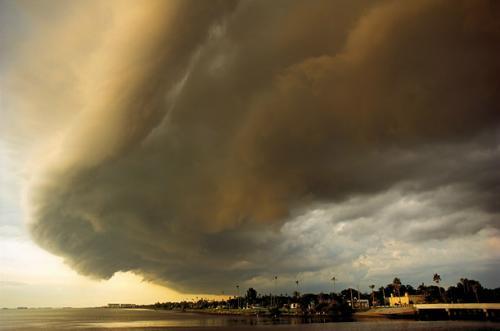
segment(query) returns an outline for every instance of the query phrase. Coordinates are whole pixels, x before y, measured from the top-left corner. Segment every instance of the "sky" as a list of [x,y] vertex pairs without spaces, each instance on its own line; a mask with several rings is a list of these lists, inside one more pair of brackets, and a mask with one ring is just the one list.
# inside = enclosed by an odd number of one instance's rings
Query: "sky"
[[298,280],[302,291],[331,292],[335,275],[337,288],[355,287],[367,291],[370,284],[385,285],[398,275],[404,284],[432,283],[432,274],[439,273],[445,286],[456,284],[462,277],[477,279],[487,287],[500,287],[500,173],[500,3],[493,1],[262,1],[165,1],[97,0],[64,2],[53,0],[0,0],[0,267],[0,306],[97,306],[111,302],[148,303],[236,294],[236,286],[256,288],[259,293],[292,293]]

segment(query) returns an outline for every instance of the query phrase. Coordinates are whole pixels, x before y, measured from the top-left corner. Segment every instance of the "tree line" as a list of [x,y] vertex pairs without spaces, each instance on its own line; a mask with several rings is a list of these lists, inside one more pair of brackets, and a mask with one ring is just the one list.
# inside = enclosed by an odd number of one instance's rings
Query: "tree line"
[[387,298],[391,296],[417,295],[423,298],[426,303],[463,303],[486,302],[500,302],[500,288],[491,289],[483,287],[478,280],[461,278],[457,284],[446,289],[440,286],[441,278],[438,274],[434,274],[433,280],[436,285],[427,285],[423,283],[415,287],[409,284],[404,285],[397,277],[390,283],[377,289],[373,284],[368,287],[370,291],[363,292],[358,289],[346,288],[337,293],[299,293],[298,288],[291,295],[285,294],[259,294],[255,288],[249,288],[245,294],[236,296],[223,300],[209,300],[201,298],[196,300],[176,302],[166,302],[143,306],[148,308],[180,310],[191,309],[237,309],[250,308],[279,309],[295,307],[298,309],[316,312],[320,311],[332,313],[332,310],[347,310],[348,302],[362,299],[367,300],[371,306],[383,306],[387,304]]

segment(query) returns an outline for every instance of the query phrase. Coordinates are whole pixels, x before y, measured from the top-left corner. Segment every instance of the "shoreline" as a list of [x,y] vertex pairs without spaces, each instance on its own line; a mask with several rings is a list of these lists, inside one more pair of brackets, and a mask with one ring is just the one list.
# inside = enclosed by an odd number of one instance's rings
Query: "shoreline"
[[[362,311],[353,312],[351,319],[356,321],[359,320],[371,320],[375,319],[392,320],[404,319],[411,320],[416,320],[415,310],[411,307],[406,307],[404,308],[378,308]],[[188,310],[178,312],[194,313],[207,315],[232,316],[238,316],[254,318],[264,317],[273,318],[266,309],[255,310],[251,309],[231,310],[224,310],[186,309]],[[306,315],[289,312],[281,312],[280,318],[318,319],[328,319],[330,318],[335,319],[335,317],[321,314],[313,315]]]

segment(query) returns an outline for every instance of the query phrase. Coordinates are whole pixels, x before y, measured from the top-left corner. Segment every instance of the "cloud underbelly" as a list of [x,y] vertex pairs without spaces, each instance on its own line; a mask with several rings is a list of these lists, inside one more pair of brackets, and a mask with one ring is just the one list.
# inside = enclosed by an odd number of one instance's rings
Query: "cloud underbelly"
[[[326,267],[312,256],[357,267],[362,256],[369,253],[373,243],[405,225],[413,230],[394,232],[417,247],[421,241],[461,238],[497,237],[500,152],[498,134],[500,122],[500,60],[498,16],[486,3],[417,2],[405,3],[344,4],[340,9],[329,2],[268,4],[222,2],[204,9],[185,1],[170,18],[169,26],[155,10],[150,19],[161,22],[145,43],[139,33],[129,40],[135,55],[130,59],[111,48],[104,51],[123,60],[125,72],[109,79],[108,89],[98,94],[71,129],[60,153],[46,163],[31,190],[33,216],[32,235],[41,246],[63,257],[77,272],[106,279],[118,271],[134,271],[153,281],[189,291],[218,293],[228,282],[255,282],[273,270],[292,277],[298,273],[319,273]],[[360,234],[351,254],[344,253],[341,247],[354,234]],[[365,224],[378,224],[369,233]],[[322,12],[340,16],[337,21]],[[325,242],[339,242],[328,249]],[[303,263],[294,264],[298,256]]]

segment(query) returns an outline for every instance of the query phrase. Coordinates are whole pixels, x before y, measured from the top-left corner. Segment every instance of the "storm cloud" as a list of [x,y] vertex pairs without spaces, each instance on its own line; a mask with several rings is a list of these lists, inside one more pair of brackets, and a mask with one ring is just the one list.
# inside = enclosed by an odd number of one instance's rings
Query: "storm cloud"
[[[103,33],[90,42],[93,51],[82,50],[86,71],[70,83],[75,115],[51,147],[51,153],[40,158],[29,191],[32,236],[40,246],[60,256],[76,271],[95,278],[108,278],[118,271],[133,271],[152,281],[186,292],[216,293],[237,283],[266,288],[273,273],[284,279],[307,278],[312,288],[319,288],[333,271],[349,281],[392,275],[392,267],[423,278],[430,268],[441,268],[450,274],[468,264],[481,267],[485,279],[493,279],[499,263],[500,195],[500,4],[494,1],[212,1],[159,1],[129,7],[117,4],[108,9],[111,19],[102,21]],[[94,27],[86,23],[69,21],[76,31]],[[58,38],[54,48],[76,47]],[[46,93],[54,103],[57,93]]]

